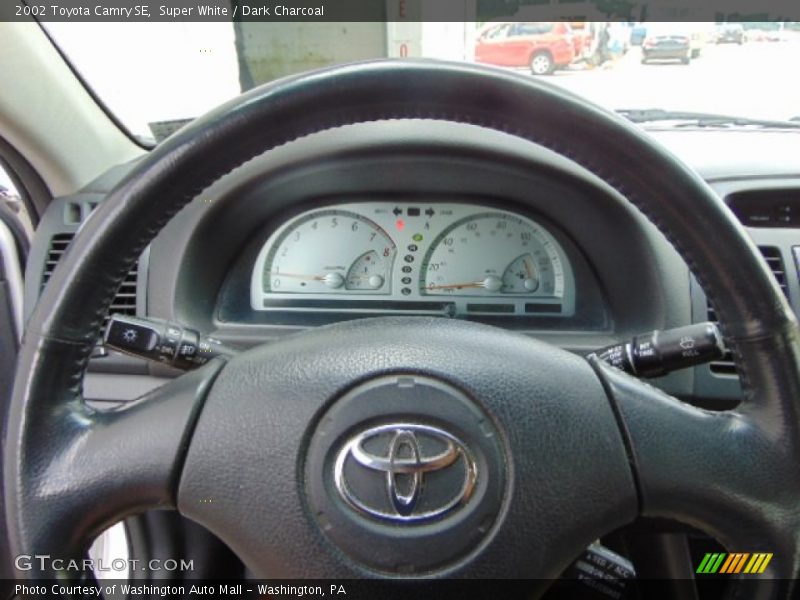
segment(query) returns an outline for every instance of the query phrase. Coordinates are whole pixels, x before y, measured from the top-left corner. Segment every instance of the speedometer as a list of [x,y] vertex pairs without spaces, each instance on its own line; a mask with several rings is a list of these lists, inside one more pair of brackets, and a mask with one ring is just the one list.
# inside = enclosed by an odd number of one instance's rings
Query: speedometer
[[273,235],[265,246],[259,259],[261,265],[260,292],[270,294],[388,294],[391,290],[390,274],[396,251],[395,244],[383,229],[370,219],[350,211],[331,209],[308,213],[291,222]]
[[563,298],[565,289],[565,275],[558,244],[546,230],[529,220],[505,212],[486,212],[462,218],[445,229],[433,242],[422,264],[421,293],[425,295],[440,295],[490,297],[494,296]]

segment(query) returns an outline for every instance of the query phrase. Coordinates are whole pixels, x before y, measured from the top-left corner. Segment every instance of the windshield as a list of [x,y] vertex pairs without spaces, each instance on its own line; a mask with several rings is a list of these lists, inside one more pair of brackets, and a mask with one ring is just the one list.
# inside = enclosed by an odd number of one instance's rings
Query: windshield
[[675,23],[559,21],[552,22],[367,22],[345,23],[319,22],[285,23],[263,22],[45,23],[47,30],[96,94],[129,130],[143,140],[160,141],[188,120],[257,85],[290,74],[334,64],[381,57],[418,57],[474,62],[542,78],[611,109],[654,109],[702,112],[766,120],[787,120],[800,115],[800,88],[794,75],[800,54],[800,25],[793,23]]

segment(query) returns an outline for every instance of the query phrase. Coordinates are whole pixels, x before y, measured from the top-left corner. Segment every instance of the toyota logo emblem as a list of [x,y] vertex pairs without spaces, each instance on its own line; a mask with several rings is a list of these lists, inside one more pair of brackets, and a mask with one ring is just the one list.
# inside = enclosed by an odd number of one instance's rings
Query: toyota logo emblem
[[393,522],[411,522],[435,519],[466,503],[474,491],[477,477],[477,467],[471,452],[457,437],[439,428],[422,424],[399,423],[370,428],[349,439],[336,456],[334,468],[334,483],[341,498],[354,509],[372,517]]

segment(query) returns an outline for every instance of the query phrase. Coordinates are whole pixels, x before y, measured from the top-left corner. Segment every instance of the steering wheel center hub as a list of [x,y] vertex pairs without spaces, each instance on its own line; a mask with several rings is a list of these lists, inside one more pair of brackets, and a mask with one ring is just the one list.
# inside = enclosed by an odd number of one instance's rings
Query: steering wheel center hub
[[457,388],[433,378],[411,375],[382,376],[357,386],[334,403],[322,416],[311,439],[305,463],[306,496],[314,518],[327,539],[360,564],[383,572],[418,573],[442,569],[466,556],[490,534],[505,498],[507,459],[498,430],[484,410]]

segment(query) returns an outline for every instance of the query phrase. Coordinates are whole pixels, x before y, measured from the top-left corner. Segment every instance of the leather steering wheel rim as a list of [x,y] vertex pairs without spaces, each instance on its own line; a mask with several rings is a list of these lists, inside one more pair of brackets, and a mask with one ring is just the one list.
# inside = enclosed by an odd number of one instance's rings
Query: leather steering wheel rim
[[[209,185],[258,154],[308,134],[347,124],[388,119],[437,119],[482,126],[515,135],[548,148],[576,162],[614,187],[653,222],[674,245],[711,298],[740,369],[744,401],[738,409],[722,415],[701,412],[600,364],[593,365],[612,401],[634,472],[640,513],[683,520],[711,532],[733,550],[774,552],[770,570],[776,583],[763,588],[768,597],[789,597],[800,562],[800,516],[795,505],[800,493],[800,473],[797,467],[800,385],[800,347],[796,319],[743,228],[700,177],[624,119],[537,79],[471,65],[412,61],[378,61],[331,68],[286,79],[252,90],[199,119],[159,145],[122,180],[82,229],[53,275],[29,321],[18,366],[5,449],[5,488],[12,553],[80,557],[89,539],[114,520],[147,508],[176,506],[175,490],[203,399],[224,365],[216,363],[182,378],[170,388],[169,403],[154,393],[115,415],[90,411],[81,398],[81,379],[104,315],[120,282],[140,253],[171,217]],[[716,440],[739,462],[736,470],[720,468],[720,458],[685,454],[700,435]],[[115,485],[116,471],[98,451],[103,444],[125,446],[131,459],[124,486]],[[674,478],[695,478],[683,488],[673,489]],[[26,571],[24,577],[43,576],[41,571]],[[166,434],[172,427],[184,433],[176,437]],[[676,432],[663,424],[675,418]],[[96,510],[77,510],[92,504]]]

